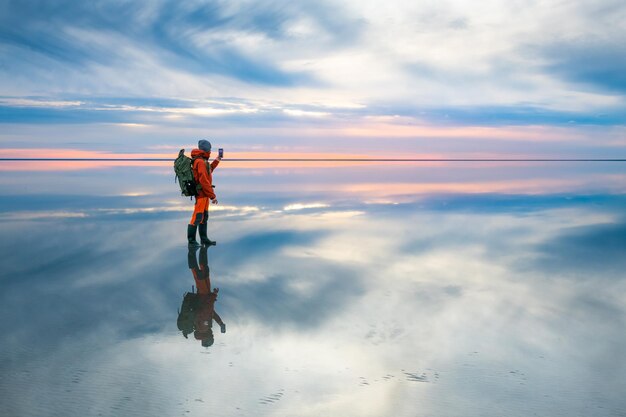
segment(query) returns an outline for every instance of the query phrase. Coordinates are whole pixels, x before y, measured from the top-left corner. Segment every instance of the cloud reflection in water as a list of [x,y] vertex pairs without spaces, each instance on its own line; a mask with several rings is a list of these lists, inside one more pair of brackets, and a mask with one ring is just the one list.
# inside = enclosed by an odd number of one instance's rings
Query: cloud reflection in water
[[[213,212],[210,227],[219,245],[208,250],[211,286],[220,288],[215,308],[228,326],[228,333],[214,335],[214,344],[208,349],[182,338],[177,320],[184,294],[191,288],[189,258],[183,230],[188,213],[177,211],[118,211],[106,216],[97,207],[118,208],[144,202],[164,206],[161,196],[155,195],[50,200],[52,210],[96,213],[84,218],[4,218],[1,238],[3,334],[1,392],[12,402],[2,404],[4,415],[180,414],[251,415],[526,415],[534,411],[548,415],[573,415],[584,409],[586,415],[620,414],[626,409],[621,393],[626,385],[621,357],[625,347],[624,323],[623,236],[623,195],[565,196],[548,194],[534,196],[478,195],[420,196],[414,203],[370,204],[313,196],[288,200],[274,194],[255,202],[260,209],[235,217]],[[20,213],[20,203],[4,210]],[[298,203],[302,210],[282,210]]]

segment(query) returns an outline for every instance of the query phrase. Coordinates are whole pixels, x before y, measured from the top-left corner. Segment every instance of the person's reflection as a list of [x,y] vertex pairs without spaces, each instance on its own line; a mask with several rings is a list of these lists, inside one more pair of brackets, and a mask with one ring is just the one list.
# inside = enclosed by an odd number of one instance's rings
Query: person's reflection
[[196,291],[189,292],[184,295],[177,322],[180,331],[186,339],[190,333],[194,333],[194,338],[201,341],[202,346],[206,347],[211,346],[214,342],[214,338],[212,329],[213,319],[217,322],[221,329],[221,333],[225,333],[226,327],[219,315],[215,311],[215,304],[219,289],[215,288],[211,291],[210,273],[207,256],[208,246],[200,247],[199,264],[196,255],[197,248],[189,248],[188,253],[188,265],[192,272],[194,278]]

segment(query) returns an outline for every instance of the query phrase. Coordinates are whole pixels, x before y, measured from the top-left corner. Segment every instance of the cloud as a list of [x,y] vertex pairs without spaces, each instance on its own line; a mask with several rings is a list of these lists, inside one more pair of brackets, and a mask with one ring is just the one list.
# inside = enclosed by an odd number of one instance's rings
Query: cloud
[[[373,102],[366,106],[343,104],[332,105],[306,104],[236,98],[189,99],[118,97],[106,97],[96,98],[77,95],[58,98],[31,96],[22,97],[0,96],[0,123],[23,124],[82,124],[105,123],[155,125],[205,126],[209,120],[213,125],[258,127],[262,125],[287,127],[318,126],[322,128],[360,132],[366,135],[394,136],[399,133],[406,136],[436,135],[449,128],[469,126],[458,131],[459,136],[475,136],[472,126],[491,126],[499,128],[492,133],[504,139],[510,136],[509,126],[550,126],[577,127],[626,125],[626,106],[607,107],[593,112],[583,111],[562,111],[547,109],[538,105],[460,106],[441,107],[391,103]],[[543,128],[539,140],[548,140],[554,135]],[[486,130],[478,134],[485,138],[491,136]],[[521,129],[514,136],[522,137],[527,136]]]
[[[341,19],[335,14],[326,14],[322,5],[310,5],[295,6],[288,2],[276,1],[260,6],[252,2],[185,2],[168,1],[154,2],[102,1],[79,3],[67,0],[53,3],[31,0],[22,2],[10,1],[6,3],[1,18],[0,39],[5,46],[5,56],[14,55],[8,62],[14,71],[25,68],[36,71],[37,61],[49,60],[59,69],[64,66],[72,68],[79,66],[85,71],[93,72],[95,64],[119,69],[137,66],[137,59],[156,62],[160,66],[201,76],[214,74],[252,84],[277,86],[282,87],[315,83],[314,78],[304,70],[283,70],[280,60],[268,59],[267,50],[277,51],[286,43],[313,45],[314,35],[320,44],[341,43],[353,38],[358,30],[355,26],[341,25]],[[303,40],[294,27],[303,26],[305,21],[316,30]]]
[[387,114],[413,118],[417,120],[426,120],[435,125],[499,126],[546,125],[550,126],[559,125],[601,125],[609,126],[626,124],[626,106],[611,106],[591,112],[578,110],[557,110],[546,108],[537,104],[521,103],[514,105],[463,105],[443,107],[406,105],[378,103],[368,106],[367,112],[371,114]]
[[120,97],[100,98],[77,96],[70,100],[68,98],[55,100],[49,98],[32,96],[22,97],[6,97],[0,97],[0,123],[88,124],[93,123],[145,123],[149,124],[206,123],[207,119],[235,123],[243,121],[256,124],[271,122],[280,122],[285,123],[299,119],[313,119],[328,116],[337,120],[348,115],[359,116],[361,109],[357,106],[340,107],[336,106],[286,103],[235,98],[188,99],[124,98]]
[[[226,302],[229,310],[238,311],[240,316],[251,317],[268,327],[275,328],[295,327],[300,331],[318,327],[348,306],[351,300],[362,294],[364,284],[360,281],[357,271],[343,266],[330,264],[322,265],[316,259],[300,259],[299,269],[288,275],[281,273],[274,275],[267,275],[263,281],[255,281],[231,284],[224,288],[224,297],[230,298]],[[341,275],[342,279],[338,281],[331,278]]]
[[564,230],[561,234],[537,247],[538,256],[534,263],[535,267],[553,274],[558,277],[568,277],[586,280],[620,280],[624,278],[623,272],[626,267],[626,260],[624,256],[626,252],[626,222],[619,221],[614,223],[607,223],[575,227]]
[[590,89],[609,94],[626,96],[626,46],[621,38],[600,39],[596,38],[586,39],[578,39],[574,41],[557,43],[546,47],[543,52],[548,63],[547,68],[556,75],[567,81],[580,85],[581,89]]

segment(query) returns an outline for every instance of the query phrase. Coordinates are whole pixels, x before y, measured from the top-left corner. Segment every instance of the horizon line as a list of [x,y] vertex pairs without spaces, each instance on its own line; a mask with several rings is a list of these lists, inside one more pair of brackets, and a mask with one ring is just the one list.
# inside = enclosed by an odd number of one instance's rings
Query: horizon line
[[[227,162],[338,162],[626,162],[626,158],[223,158],[222,161]],[[52,162],[56,161],[61,162],[114,162],[118,161],[122,162],[126,161],[137,162],[173,162],[176,158],[0,158],[0,161],[9,162],[14,161],[31,162],[41,161]]]

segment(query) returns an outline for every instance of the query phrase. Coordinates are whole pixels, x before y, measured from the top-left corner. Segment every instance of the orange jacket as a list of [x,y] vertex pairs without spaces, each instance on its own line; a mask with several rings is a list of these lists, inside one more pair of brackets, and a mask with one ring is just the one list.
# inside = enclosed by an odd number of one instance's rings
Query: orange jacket
[[193,159],[193,172],[195,181],[202,186],[200,191],[199,189],[198,197],[208,197],[212,200],[217,198],[212,186],[212,171],[219,165],[219,160],[216,159],[208,165],[208,161],[209,153],[194,148],[191,152],[191,156]]

